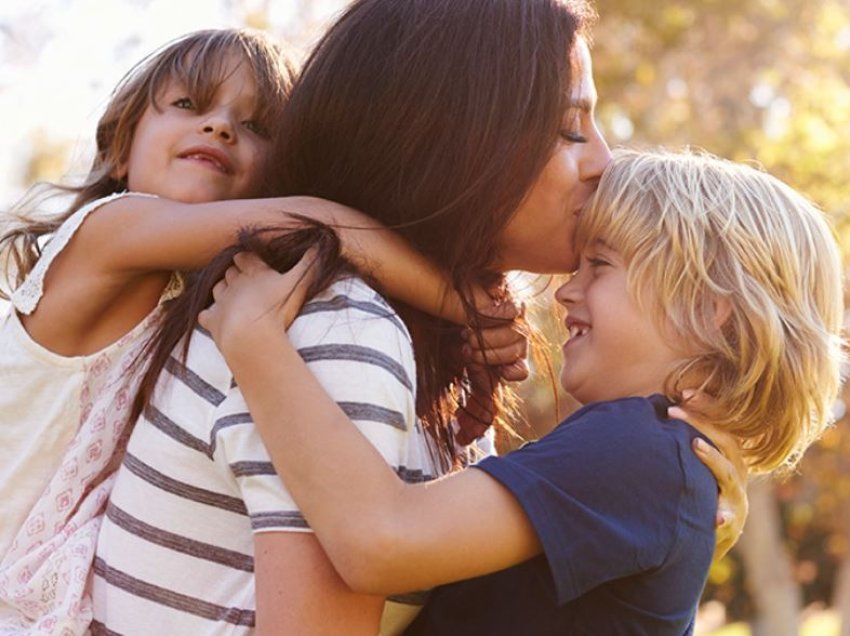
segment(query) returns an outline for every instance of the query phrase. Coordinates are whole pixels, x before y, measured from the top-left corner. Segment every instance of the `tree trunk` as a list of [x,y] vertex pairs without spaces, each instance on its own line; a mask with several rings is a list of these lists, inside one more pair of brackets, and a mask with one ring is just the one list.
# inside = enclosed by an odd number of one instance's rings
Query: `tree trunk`
[[752,625],[754,636],[766,635],[773,636],[797,636],[802,600],[800,588],[793,579],[791,560],[786,550],[783,540],[782,524],[775,496],[773,483],[766,479],[751,482],[748,489],[750,512],[744,532],[738,544],[739,553],[744,561],[747,586],[757,608],[758,615]]
[[[841,620],[841,625],[839,636],[850,636],[850,551],[844,557],[836,576],[833,605]],[[850,498],[844,498],[842,505],[842,534],[850,545]]]

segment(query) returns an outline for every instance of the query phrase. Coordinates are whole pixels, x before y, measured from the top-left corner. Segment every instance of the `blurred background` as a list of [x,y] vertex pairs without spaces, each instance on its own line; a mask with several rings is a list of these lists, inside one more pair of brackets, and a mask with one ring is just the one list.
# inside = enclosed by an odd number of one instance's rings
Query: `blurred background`
[[[850,254],[850,0],[653,0],[597,0],[600,21],[595,31],[593,55],[600,100],[598,119],[611,144],[697,146],[733,159],[758,163],[807,194],[831,215],[845,254]],[[186,31],[216,26],[249,26],[265,29],[306,50],[345,2],[336,0],[61,0],[7,0],[0,5],[0,118],[5,124],[0,151],[0,209],[6,209],[36,180],[73,180],[83,175],[91,159],[93,128],[113,86],[132,65],[151,50]],[[697,626],[699,635],[752,636],[850,636],[850,436],[844,416],[846,398],[835,407],[840,420],[808,454],[796,476],[782,482],[759,480],[750,486],[751,513],[744,536],[731,554],[712,568]],[[555,394],[552,378],[541,364],[535,381],[524,385],[526,423],[517,426],[529,438],[549,430],[573,405]],[[521,279],[535,306],[533,314],[555,343],[562,338],[550,306],[551,282]],[[557,365],[557,347],[552,348],[553,363]]]

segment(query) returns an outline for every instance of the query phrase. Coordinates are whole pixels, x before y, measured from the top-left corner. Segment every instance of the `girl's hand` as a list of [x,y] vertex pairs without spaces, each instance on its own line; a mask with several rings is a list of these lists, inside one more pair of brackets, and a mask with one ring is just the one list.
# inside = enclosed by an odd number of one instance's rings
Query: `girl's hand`
[[465,403],[456,410],[456,418],[458,429],[455,437],[457,442],[464,446],[470,444],[483,435],[492,424],[496,415],[495,397],[497,393],[500,380],[498,368],[475,364],[467,365],[466,371],[469,388]]
[[508,381],[519,381],[524,380],[530,375],[527,363],[529,331],[524,318],[525,306],[510,299],[497,300],[493,298],[499,295],[497,291],[488,292],[482,290],[474,293],[481,329],[480,338],[470,327],[464,330],[463,360],[468,364],[488,366],[492,368],[497,376]]
[[311,249],[302,258],[291,270],[282,274],[271,268],[253,253],[242,252],[234,255],[233,264],[213,289],[214,303],[199,314],[198,320],[201,326],[209,331],[219,348],[226,355],[237,352],[242,344],[255,333],[260,325],[269,325],[276,329],[289,328],[303,305],[314,271],[311,266],[315,258]]
[[700,438],[694,440],[693,449],[700,460],[706,465],[716,478],[719,489],[718,509],[716,519],[716,541],[715,560],[719,560],[734,546],[741,534],[748,514],[748,501],[746,490],[748,471],[737,439],[732,435],[708,423],[697,420],[685,410],[679,407],[673,407],[668,410],[668,416],[686,421],[696,428],[713,442],[718,448],[713,447]]

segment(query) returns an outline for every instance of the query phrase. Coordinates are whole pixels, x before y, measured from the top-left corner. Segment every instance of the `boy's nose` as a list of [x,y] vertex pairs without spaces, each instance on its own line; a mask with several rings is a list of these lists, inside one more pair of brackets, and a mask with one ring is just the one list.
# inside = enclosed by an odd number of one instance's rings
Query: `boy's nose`
[[574,273],[571,277],[569,281],[562,285],[556,290],[555,295],[556,301],[566,307],[568,307],[579,300],[581,293],[577,278],[578,278],[578,273]]

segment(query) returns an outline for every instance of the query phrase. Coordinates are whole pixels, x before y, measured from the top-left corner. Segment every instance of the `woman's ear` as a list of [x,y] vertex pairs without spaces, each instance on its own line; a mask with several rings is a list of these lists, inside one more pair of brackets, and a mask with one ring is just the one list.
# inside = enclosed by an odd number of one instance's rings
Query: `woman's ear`
[[713,316],[712,320],[715,328],[720,329],[726,322],[732,314],[732,303],[727,297],[714,297],[712,301],[712,308]]

